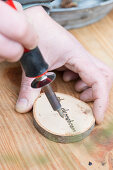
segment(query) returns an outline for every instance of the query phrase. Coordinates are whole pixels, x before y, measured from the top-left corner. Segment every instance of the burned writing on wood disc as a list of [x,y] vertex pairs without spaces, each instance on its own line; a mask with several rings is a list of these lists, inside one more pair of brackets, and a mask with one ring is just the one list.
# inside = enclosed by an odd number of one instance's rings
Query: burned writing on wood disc
[[70,120],[70,119],[67,113],[69,112],[69,109],[65,110],[67,109],[62,108],[62,109],[64,116],[64,117],[67,122],[69,126],[72,130],[74,133],[76,131],[74,125],[73,124],[74,120]]

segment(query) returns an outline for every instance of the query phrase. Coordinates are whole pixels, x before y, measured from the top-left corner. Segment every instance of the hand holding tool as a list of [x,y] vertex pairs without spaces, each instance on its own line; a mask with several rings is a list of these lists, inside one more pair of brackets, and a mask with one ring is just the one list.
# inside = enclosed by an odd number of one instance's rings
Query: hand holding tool
[[[61,108],[61,105],[58,99],[52,89],[50,85],[50,83],[54,80],[56,76],[55,73],[47,73],[48,68],[48,64],[45,61],[38,47],[35,47],[37,48],[31,50],[25,49],[25,53],[24,54],[20,60],[21,63],[27,77],[34,78],[35,78],[31,85],[34,88],[42,88],[42,89],[45,93],[53,109],[53,110],[57,111],[60,115],[61,116],[63,117],[63,112]],[[4,1],[9,5],[16,10],[16,8],[12,0],[2,0]]]
[[[34,78],[35,78],[31,84],[31,87],[36,88],[43,88],[41,89],[45,92],[46,96],[50,103],[54,111],[57,111],[62,118],[65,118],[70,128],[75,132],[75,128],[69,117],[66,112],[65,109],[61,108],[61,106],[60,102],[55,94],[52,89],[51,85],[50,85],[55,78],[56,77],[55,73],[52,73],[48,72],[47,74],[48,66],[48,65],[44,59],[38,47],[35,48],[31,50],[26,49],[24,50],[24,54],[21,58],[20,61],[27,77]],[[12,0],[4,0],[6,3],[15,9],[16,9],[15,5],[14,5]]]

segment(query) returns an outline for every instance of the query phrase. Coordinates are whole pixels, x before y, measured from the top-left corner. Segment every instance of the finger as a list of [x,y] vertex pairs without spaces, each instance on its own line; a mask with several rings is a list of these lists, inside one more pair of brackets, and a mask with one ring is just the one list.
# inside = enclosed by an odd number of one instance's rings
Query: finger
[[79,75],[69,70],[65,70],[67,71],[64,71],[63,76],[63,80],[67,82],[69,82],[69,81],[78,79],[79,76],[77,76]]
[[100,79],[102,80],[98,82],[93,85],[92,88],[93,96],[95,100],[94,99],[93,110],[97,125],[98,124],[99,124],[103,121],[104,117],[104,114],[107,108],[108,104],[109,96],[109,92],[107,88],[106,82],[103,81],[105,80]]
[[10,39],[12,39],[20,43],[26,48],[30,49],[34,48],[37,44],[37,34],[36,36],[35,32],[31,26],[26,19],[23,13],[18,12],[12,8],[8,6],[8,5],[1,1],[0,2],[0,16],[3,16],[1,17],[0,18],[0,32],[6,36]]
[[75,84],[75,89],[77,92],[81,92],[88,88],[89,88],[88,85],[81,80],[78,80]]
[[[96,121],[97,124],[99,124],[103,121],[104,117],[104,114],[106,110],[108,103],[108,98],[107,87],[106,90],[104,88],[102,89],[102,85],[99,85],[102,83],[98,83],[94,85],[92,86],[94,87],[86,89],[85,91],[81,93],[80,98],[82,100],[85,102],[94,101],[93,107],[93,111]],[[100,89],[101,87],[101,90],[98,89]]]
[[18,61],[21,57],[23,53],[24,49],[23,49],[22,45],[21,45],[18,43],[12,40],[10,40],[1,34],[0,35],[0,45],[1,43],[0,48],[0,54],[1,58],[6,60],[12,62]]
[[22,81],[19,95],[16,105],[16,111],[22,113],[23,113],[27,112],[31,110],[34,102],[36,98],[37,98],[40,93],[40,89],[35,89],[31,88],[31,83],[33,80],[32,78],[28,78],[26,77],[24,72],[23,71],[22,77]]
[[91,57],[92,60],[95,64],[101,71],[107,80],[108,85],[109,89],[111,89],[113,81],[113,69],[109,67],[102,62],[96,58],[92,56]]
[[99,124],[103,121],[104,117],[104,114],[107,108],[108,104],[108,98],[107,96],[106,100],[105,102],[102,98],[100,99],[96,99],[94,102],[93,106],[93,110],[96,121],[97,124]]
[[73,71],[78,72],[79,75],[84,82],[88,84],[89,87],[92,87],[92,91],[94,99],[94,103],[93,110],[95,117],[97,125],[98,124],[99,124],[103,121],[104,117],[104,114],[106,110],[108,103],[109,88],[108,86],[105,78],[99,70],[93,63],[88,60],[85,60],[84,57],[81,61],[78,57],[76,60],[70,60],[70,63],[65,66]]
[[89,88],[87,89],[80,94],[80,99],[86,102],[93,101],[94,101],[92,90],[92,88]]

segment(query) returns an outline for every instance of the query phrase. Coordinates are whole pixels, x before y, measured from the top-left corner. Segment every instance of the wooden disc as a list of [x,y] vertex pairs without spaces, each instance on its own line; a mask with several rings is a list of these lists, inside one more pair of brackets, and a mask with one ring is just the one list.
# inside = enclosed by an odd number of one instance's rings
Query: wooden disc
[[50,104],[45,95],[46,94],[42,94],[35,102],[33,109],[34,120],[34,124],[38,131],[43,135],[51,140],[56,141],[54,142],[69,143],[79,141],[83,139],[89,135],[93,128],[95,124],[95,120],[93,115],[92,110],[87,104],[71,96],[64,94],[60,93],[56,93],[57,96],[60,100],[62,107],[63,108],[66,110],[69,117],[71,119],[76,131],[74,133],[73,131],[69,126],[66,120],[59,115],[55,110],[54,112]]

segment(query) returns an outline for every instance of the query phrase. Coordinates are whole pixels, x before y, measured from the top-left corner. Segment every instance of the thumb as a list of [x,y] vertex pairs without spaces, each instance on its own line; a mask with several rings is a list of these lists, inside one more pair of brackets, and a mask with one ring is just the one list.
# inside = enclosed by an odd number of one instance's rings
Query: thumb
[[33,80],[33,78],[30,78],[26,77],[24,71],[22,74],[22,79],[20,91],[18,99],[16,105],[16,111],[22,113],[23,113],[27,112],[31,110],[34,102],[36,98],[37,98],[40,93],[40,89],[34,89],[31,87],[31,83]]

